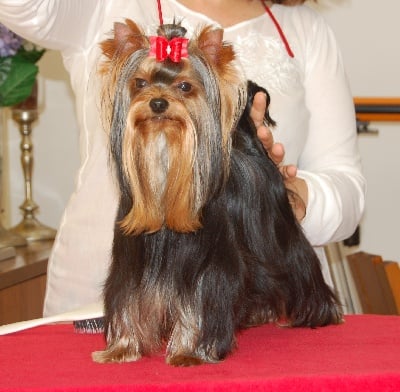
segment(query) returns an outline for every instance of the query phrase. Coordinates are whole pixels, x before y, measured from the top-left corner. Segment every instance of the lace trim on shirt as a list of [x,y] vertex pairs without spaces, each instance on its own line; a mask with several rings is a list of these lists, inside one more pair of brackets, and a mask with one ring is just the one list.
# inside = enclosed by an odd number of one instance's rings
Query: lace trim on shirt
[[297,60],[288,56],[286,49],[282,42],[279,38],[269,37],[264,37],[257,32],[253,31],[244,36],[239,36],[235,41],[235,48],[237,52],[238,58],[244,69],[247,78],[259,83],[267,81],[269,85],[262,85],[270,91],[275,91],[284,94],[288,93],[301,84],[301,78]]

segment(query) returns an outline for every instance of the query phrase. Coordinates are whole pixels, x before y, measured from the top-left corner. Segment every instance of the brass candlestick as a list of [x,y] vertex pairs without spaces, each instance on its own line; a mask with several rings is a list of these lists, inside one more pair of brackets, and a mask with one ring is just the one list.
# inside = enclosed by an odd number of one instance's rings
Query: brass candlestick
[[22,140],[20,145],[21,151],[21,162],[24,176],[25,194],[25,199],[20,208],[23,214],[23,220],[9,231],[21,235],[28,241],[47,240],[55,239],[56,230],[44,225],[37,220],[35,216],[38,206],[34,201],[32,195],[32,184],[33,154],[33,144],[31,139],[32,127],[32,123],[37,120],[38,116],[37,103],[37,84],[30,97],[22,103],[12,108],[12,117],[18,124]]
[[1,223],[0,224],[0,250],[1,248],[12,247],[16,247],[23,246],[27,245],[27,242],[25,238],[17,234],[11,232],[7,230],[3,227]]
[[2,108],[0,108],[0,248],[24,246],[28,244],[24,237],[13,233],[5,229],[2,223],[3,205],[3,193],[4,195],[3,184],[3,140],[5,132],[5,126],[6,122],[5,118],[5,114]]

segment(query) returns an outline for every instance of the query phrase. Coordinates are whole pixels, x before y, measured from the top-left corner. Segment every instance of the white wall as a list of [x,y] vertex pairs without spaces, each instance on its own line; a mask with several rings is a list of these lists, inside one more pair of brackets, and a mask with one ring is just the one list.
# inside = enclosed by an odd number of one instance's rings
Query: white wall
[[[379,2],[372,0],[346,0],[338,1],[332,0],[317,7],[324,15],[334,30],[342,51],[354,97],[355,96],[392,97],[400,97],[400,26],[398,19],[400,12],[400,2],[396,0],[386,0]],[[361,243],[359,249],[381,255],[387,260],[400,261],[400,240],[399,235],[400,209],[398,205],[398,196],[400,192],[400,156],[399,152],[400,140],[400,122],[382,123],[371,123],[370,128],[379,130],[378,135],[359,135],[359,143],[363,161],[364,170],[368,183],[367,206],[361,226]]]
[[[324,15],[333,28],[342,49],[352,89],[355,96],[400,96],[400,46],[399,42],[400,32],[398,18],[400,14],[400,0],[319,0],[320,5],[316,6]],[[79,164],[78,141],[78,133],[74,113],[72,96],[67,77],[58,54],[53,52],[47,52],[40,64],[40,73],[45,78],[46,106],[39,122],[34,129],[35,162],[34,173],[34,198],[41,207],[38,217],[42,222],[56,227],[60,220],[63,209],[73,189],[75,176]],[[366,214],[362,223],[362,242],[360,248],[366,251],[380,254],[386,259],[400,260],[400,242],[398,238],[398,227],[400,220],[400,209],[397,204],[397,197],[400,193],[400,157],[397,150],[400,145],[400,123],[378,123],[371,126],[380,130],[378,136],[360,136],[359,140],[366,174],[369,184]],[[9,139],[10,181],[9,215],[12,225],[20,220],[18,208],[23,199],[22,177],[19,160],[19,135],[11,121],[8,130]]]

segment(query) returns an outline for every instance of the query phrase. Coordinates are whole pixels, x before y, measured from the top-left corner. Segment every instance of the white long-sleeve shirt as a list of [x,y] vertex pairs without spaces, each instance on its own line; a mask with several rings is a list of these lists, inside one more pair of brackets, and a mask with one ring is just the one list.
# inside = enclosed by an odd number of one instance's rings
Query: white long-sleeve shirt
[[[285,163],[298,165],[298,175],[306,180],[308,187],[308,200],[307,213],[302,225],[306,235],[319,255],[326,280],[330,282],[329,272],[322,246],[330,242],[342,240],[353,233],[360,219],[364,207],[365,187],[358,150],[353,103],[335,38],[321,16],[305,5],[292,7],[274,4],[271,9],[282,29],[294,54],[294,59],[289,56],[275,25],[267,14],[225,28],[224,39],[233,43],[246,76],[266,88],[271,96],[270,114],[278,123],[273,132],[275,141],[283,143],[286,152]],[[49,263],[45,314],[53,314],[99,300],[110,259],[114,220],[117,203],[117,191],[108,162],[107,137],[101,125],[98,102],[99,90],[96,74],[100,53],[98,43],[105,39],[113,27],[114,22],[130,18],[139,24],[150,34],[154,35],[159,22],[156,1],[123,0],[0,0],[0,21],[21,35],[45,47],[61,51],[76,97],[76,110],[81,133],[80,140],[82,162],[78,175],[77,186],[65,210]],[[166,23],[177,17],[188,30],[189,39],[195,27],[201,24],[216,22],[187,8],[175,0],[162,0],[163,16]]]

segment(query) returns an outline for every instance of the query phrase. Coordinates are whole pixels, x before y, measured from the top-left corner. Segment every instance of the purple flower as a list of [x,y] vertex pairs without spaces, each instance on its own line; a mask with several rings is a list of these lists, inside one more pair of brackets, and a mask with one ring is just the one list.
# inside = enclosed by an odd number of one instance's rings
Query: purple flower
[[6,57],[15,55],[22,44],[22,38],[17,35],[0,23],[0,57]]

